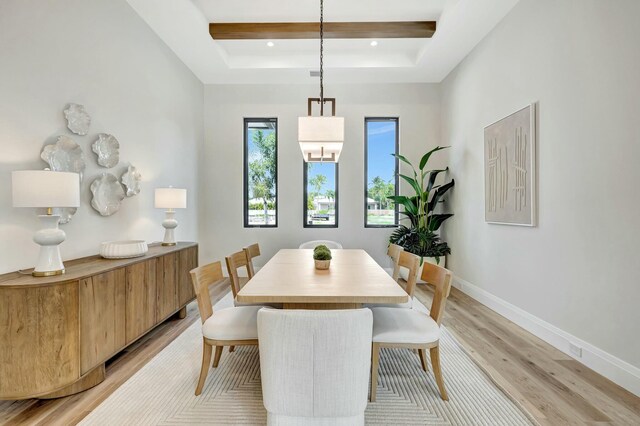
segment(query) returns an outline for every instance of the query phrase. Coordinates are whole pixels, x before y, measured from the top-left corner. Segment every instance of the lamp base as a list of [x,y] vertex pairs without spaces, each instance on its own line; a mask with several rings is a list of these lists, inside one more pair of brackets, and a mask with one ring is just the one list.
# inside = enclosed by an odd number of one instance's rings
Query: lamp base
[[178,226],[178,222],[175,218],[175,211],[169,209],[166,213],[166,217],[162,224],[165,229],[165,233],[164,238],[162,242],[162,246],[175,246],[176,244],[174,229]]
[[32,273],[32,276],[37,277],[45,277],[61,275],[65,273],[65,269],[60,269],[62,270],[50,271],[38,271],[38,272],[34,270]]
[[64,274],[65,270],[60,254],[59,248],[59,244],[65,240],[65,233],[58,228],[60,215],[39,215],[42,226],[35,234],[33,239],[40,247],[40,251],[38,259],[32,275],[35,277],[44,277]]

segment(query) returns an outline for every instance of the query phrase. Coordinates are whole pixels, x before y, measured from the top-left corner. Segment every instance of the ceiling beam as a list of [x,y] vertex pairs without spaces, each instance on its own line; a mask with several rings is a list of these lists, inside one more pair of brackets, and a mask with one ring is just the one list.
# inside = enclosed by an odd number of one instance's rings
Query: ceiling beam
[[[324,37],[328,39],[372,39],[395,38],[431,38],[436,30],[436,21],[412,21],[410,22],[324,22]],[[319,22],[303,22],[301,23],[209,23],[209,30],[211,37],[216,40],[283,39],[319,39]]]

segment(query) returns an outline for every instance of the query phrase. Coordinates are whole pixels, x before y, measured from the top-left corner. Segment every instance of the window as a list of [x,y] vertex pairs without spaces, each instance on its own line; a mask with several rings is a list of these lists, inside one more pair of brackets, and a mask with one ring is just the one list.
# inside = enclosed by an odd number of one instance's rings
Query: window
[[303,162],[304,186],[303,208],[304,216],[304,227],[330,228],[338,226],[338,167],[337,163],[314,162]]
[[365,227],[392,227],[398,225],[398,209],[392,201],[387,199],[388,196],[398,195],[398,160],[392,155],[398,153],[399,139],[399,118],[365,118]]
[[273,118],[244,119],[244,227],[277,227],[277,119]]

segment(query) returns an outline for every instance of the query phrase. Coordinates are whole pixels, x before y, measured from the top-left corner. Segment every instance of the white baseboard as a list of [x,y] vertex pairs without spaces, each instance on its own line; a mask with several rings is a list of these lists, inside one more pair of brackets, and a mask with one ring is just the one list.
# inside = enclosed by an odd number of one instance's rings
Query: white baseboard
[[[591,369],[638,396],[640,396],[640,368],[634,366],[578,338],[502,299],[456,276],[453,281],[453,286],[457,288],[474,299],[528,331]],[[578,357],[570,352],[570,343],[582,347],[582,356]]]

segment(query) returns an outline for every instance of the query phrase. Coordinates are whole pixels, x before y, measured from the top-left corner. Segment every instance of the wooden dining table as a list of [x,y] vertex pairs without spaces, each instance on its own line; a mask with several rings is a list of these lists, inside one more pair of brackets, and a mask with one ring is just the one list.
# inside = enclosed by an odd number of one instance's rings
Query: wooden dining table
[[284,309],[351,309],[360,308],[364,303],[369,304],[404,303],[408,301],[408,295],[368,253],[361,249],[343,249],[331,250],[332,256],[330,268],[326,270],[315,269],[312,249],[282,249],[246,283],[238,293],[236,298],[239,302],[252,304],[273,303],[282,304]]

